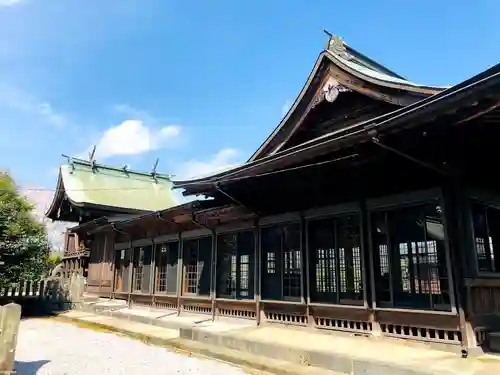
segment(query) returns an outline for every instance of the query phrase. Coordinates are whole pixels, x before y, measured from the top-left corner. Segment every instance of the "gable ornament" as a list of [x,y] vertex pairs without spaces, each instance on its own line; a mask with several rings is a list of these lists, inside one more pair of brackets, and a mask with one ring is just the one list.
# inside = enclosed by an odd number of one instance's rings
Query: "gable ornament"
[[330,36],[328,42],[327,46],[327,50],[333,54],[334,55],[340,57],[344,59],[349,60],[351,59],[351,56],[347,51],[346,45],[343,40],[340,36]]
[[323,93],[324,99],[330,103],[333,103],[341,92],[346,92],[350,91],[348,88],[338,83],[337,81],[333,80],[333,82],[331,82],[327,83],[323,89]]
[[319,91],[313,103],[313,107],[317,105],[325,100],[330,103],[332,103],[338,98],[339,94],[343,92],[348,92],[352,90],[340,84],[339,82],[332,78],[330,78],[323,86]]

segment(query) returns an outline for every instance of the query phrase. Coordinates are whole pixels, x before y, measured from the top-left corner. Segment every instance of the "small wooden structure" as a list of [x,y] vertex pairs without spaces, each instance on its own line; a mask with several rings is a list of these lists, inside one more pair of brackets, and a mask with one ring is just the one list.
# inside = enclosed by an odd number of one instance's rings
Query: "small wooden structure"
[[78,225],[68,230],[65,235],[65,243],[63,261],[63,271],[65,278],[75,273],[89,278],[88,285],[90,290],[111,289],[112,271],[104,269],[98,271],[94,270],[88,275],[90,258],[102,259],[105,244],[94,242],[92,236],[87,234],[89,230],[100,225],[113,223],[160,209],[176,205],[171,190],[172,185],[169,176],[156,173],[156,165],[151,173],[144,173],[130,170],[126,167],[120,168],[99,164],[91,157],[90,161],[73,158],[68,158],[68,163],[61,166],[54,198],[46,216],[53,220],[78,223]]
[[500,158],[496,151],[499,137],[500,69],[498,65],[451,88],[427,87],[410,82],[346,45],[340,38],[330,37],[301,93],[281,123],[246,164],[206,178],[173,183],[187,195],[205,195],[214,199],[186,204],[114,223],[101,223],[90,229],[74,229],[108,245],[92,251],[89,269],[95,269],[92,279],[101,285],[105,275],[113,274],[112,288],[100,289],[99,295],[127,299],[133,303],[218,316],[228,316],[254,320],[257,324],[274,323],[455,345],[465,353],[481,345],[487,331],[500,327],[500,186],[494,172]]

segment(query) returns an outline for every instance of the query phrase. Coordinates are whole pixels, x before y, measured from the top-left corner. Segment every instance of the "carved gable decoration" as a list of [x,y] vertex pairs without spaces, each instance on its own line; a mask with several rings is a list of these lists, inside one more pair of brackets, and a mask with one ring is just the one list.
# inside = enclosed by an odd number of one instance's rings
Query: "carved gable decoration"
[[348,92],[352,90],[342,85],[336,80],[330,76],[323,85],[314,98],[312,107],[316,106],[320,103],[325,100],[332,104],[338,97],[341,92]]

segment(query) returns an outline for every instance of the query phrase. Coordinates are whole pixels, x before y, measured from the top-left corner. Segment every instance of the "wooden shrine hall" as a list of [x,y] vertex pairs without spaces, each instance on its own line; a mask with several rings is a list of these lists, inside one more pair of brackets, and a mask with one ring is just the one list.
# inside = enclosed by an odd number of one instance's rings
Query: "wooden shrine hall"
[[[168,176],[159,174],[153,169],[153,173],[145,173],[130,170],[126,167],[117,168],[96,163],[92,154],[89,161],[76,158],[68,158],[68,162],[60,166],[56,191],[52,202],[45,216],[55,221],[79,223],[65,233],[63,263],[56,269],[66,277],[75,272],[90,279],[89,289],[104,290],[111,290],[111,280],[107,281],[106,273],[101,277],[93,276],[99,271],[91,266],[89,275],[89,263],[95,259],[102,260],[103,253],[99,253],[95,250],[91,252],[92,246],[92,239],[84,230],[97,224],[112,223],[138,216],[161,209],[177,205],[171,190],[172,184]],[[99,284],[92,284],[99,279]]]
[[[104,297],[127,299],[130,303],[212,315],[213,320],[221,315],[254,320],[256,324],[284,324],[453,345],[465,352],[482,345],[487,332],[500,329],[500,184],[494,172],[500,161],[500,126],[500,64],[448,89],[414,84],[358,52],[337,37],[330,37],[297,99],[282,121],[246,163],[230,170],[201,179],[174,182],[174,188],[183,189],[185,196],[198,195],[210,198],[110,222],[94,220],[72,230],[93,239],[89,270],[105,268],[113,288],[92,290]],[[103,273],[89,271],[89,284],[101,285]]]

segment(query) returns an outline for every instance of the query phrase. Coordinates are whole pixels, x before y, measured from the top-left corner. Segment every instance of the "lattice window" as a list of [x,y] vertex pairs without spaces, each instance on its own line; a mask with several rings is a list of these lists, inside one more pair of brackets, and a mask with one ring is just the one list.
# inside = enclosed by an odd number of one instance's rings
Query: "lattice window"
[[263,261],[263,271],[262,288],[263,298],[267,299],[288,300],[300,300],[302,292],[301,284],[302,278],[301,236],[300,223],[294,223],[292,224],[284,224],[262,228],[262,251],[265,255]]
[[167,289],[167,253],[168,249],[167,244],[161,244],[156,258],[157,276],[156,291],[159,292],[166,293]]
[[217,293],[218,297],[236,298],[237,288],[237,234],[235,233],[219,235],[217,239]]
[[361,253],[361,247],[352,247],[352,270],[353,272],[352,276],[353,282],[352,289],[355,293],[359,295],[362,291],[363,286],[362,277]]
[[399,253],[400,271],[402,287],[402,290],[408,292],[411,290],[410,281],[409,262],[408,247],[408,243],[400,243],[399,246]]
[[254,244],[255,236],[253,229],[241,232],[222,234],[218,235],[217,244],[217,297],[241,299],[253,298],[253,266],[252,261],[255,250]]
[[379,254],[379,259],[380,263],[379,272],[380,276],[384,276],[389,274],[389,259],[388,246],[386,245],[380,245],[378,246]]
[[[295,246],[299,246],[299,250],[291,250],[283,252],[284,258],[284,267],[283,290],[283,295],[286,297],[301,297],[301,267],[300,246],[300,242]],[[289,238],[287,242],[293,242]]]
[[141,291],[144,273],[144,247],[134,248],[134,261],[135,265],[134,274],[134,282],[133,280],[134,291]]
[[177,281],[177,266],[178,250],[179,242],[168,242],[170,243],[156,244],[156,256],[155,260],[156,272],[155,290],[159,293],[175,293]]
[[339,263],[339,267],[340,275],[339,273],[340,283],[340,291],[345,293],[347,290],[347,284],[346,275],[345,268],[346,270],[345,254],[345,250],[344,248],[340,248],[338,249]]
[[239,282],[240,292],[241,296],[248,297],[250,296],[249,289],[250,291],[250,282],[251,278],[250,269],[251,266],[250,261],[250,256],[248,255],[241,255],[240,258],[240,284]]
[[372,214],[372,243],[376,252],[375,259],[378,270],[376,274],[376,291],[377,303],[382,307],[387,306],[403,308],[419,308],[441,310],[451,310],[448,280],[448,271],[445,251],[445,237],[441,207],[435,204],[429,204],[402,208],[397,208]]
[[185,240],[183,244],[183,294],[204,295],[210,295],[210,270],[212,247],[212,237],[202,237],[204,238]]
[[271,274],[275,274],[276,272],[276,254],[273,252],[268,252],[267,255],[267,273]]
[[335,253],[333,247],[328,249],[316,249],[316,262],[315,269],[316,291],[320,293],[335,293],[337,289],[336,282],[336,260]]
[[200,269],[198,265],[198,253],[197,242],[195,246],[191,246],[193,247],[188,248],[188,255],[186,267],[187,289],[187,293],[194,294],[198,294],[198,282],[200,275]]
[[486,247],[486,242],[484,238],[475,238],[478,263],[482,265],[482,264],[486,262],[489,263]]
[[358,214],[318,220],[313,220],[308,223],[310,256],[314,272],[310,275],[315,279],[310,282],[313,287],[311,291],[311,298],[314,302],[331,303],[360,304],[363,297],[363,288],[360,231],[360,218]]
[[500,272],[500,210],[495,208],[483,206],[479,204],[473,204],[472,214],[474,229],[474,238],[476,250],[476,257],[479,270],[483,272],[489,272],[496,273]]
[[227,295],[231,295],[232,296],[236,294],[237,276],[237,256],[233,254],[230,258],[230,275],[226,284],[227,289],[226,291]]

